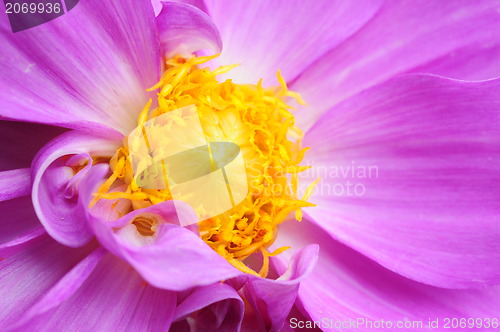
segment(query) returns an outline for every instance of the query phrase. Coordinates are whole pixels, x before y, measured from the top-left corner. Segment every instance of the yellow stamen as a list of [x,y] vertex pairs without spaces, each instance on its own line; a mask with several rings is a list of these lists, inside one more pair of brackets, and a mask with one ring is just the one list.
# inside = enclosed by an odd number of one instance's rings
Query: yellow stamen
[[[249,192],[245,199],[233,209],[215,217],[203,221],[198,224],[201,238],[212,248],[240,270],[254,275],[267,276],[269,269],[269,257],[277,255],[290,247],[282,247],[269,254],[267,248],[273,243],[277,235],[277,228],[293,211],[298,220],[302,219],[301,208],[315,205],[307,202],[317,181],[307,189],[303,199],[297,198],[298,174],[309,167],[299,165],[308,148],[301,148],[302,132],[295,125],[295,119],[291,111],[290,98],[303,105],[303,99],[296,93],[288,90],[287,84],[279,71],[277,76],[280,86],[268,89],[262,87],[262,80],[256,85],[240,85],[228,80],[219,83],[216,76],[231,71],[236,65],[225,66],[210,70],[201,66],[216,56],[183,58],[177,57],[166,61],[166,70],[158,83],[148,90],[159,90],[157,107],[151,109],[152,99],[147,104],[138,117],[138,128],[142,128],[149,119],[186,106],[194,105],[197,109],[207,142],[232,142],[240,147],[245,163]],[[135,182],[130,162],[128,142],[124,139],[124,144],[110,161],[111,175],[95,195],[92,205],[100,199],[127,199],[131,201],[131,210],[135,210],[173,199],[168,189],[142,189]],[[254,253],[261,252],[264,264],[258,273],[246,266],[243,260]],[[153,223],[146,219],[135,218],[134,224],[142,235],[148,236],[154,234]],[[110,191],[116,181],[127,188],[122,192]],[[188,127],[185,135],[190,135]]]

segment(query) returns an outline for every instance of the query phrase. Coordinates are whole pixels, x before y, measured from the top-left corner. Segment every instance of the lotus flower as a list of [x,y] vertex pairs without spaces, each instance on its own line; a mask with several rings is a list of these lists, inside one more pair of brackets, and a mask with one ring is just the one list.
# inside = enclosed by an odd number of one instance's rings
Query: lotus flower
[[[85,0],[65,14],[45,24],[12,34],[7,16],[2,14],[1,109],[2,143],[0,183],[1,230],[0,235],[0,325],[2,330],[131,331],[274,331],[310,327],[328,330],[344,328],[366,330],[401,326],[410,330],[461,327],[482,328],[498,327],[500,268],[500,116],[500,80],[500,3],[496,1],[213,1],[169,2]],[[140,188],[130,166],[131,148],[126,139],[135,128],[144,128],[146,122],[191,104],[197,108],[208,141],[230,141],[240,146],[246,165],[243,174],[251,185],[249,195],[230,211],[187,226],[175,224],[181,217],[196,221],[197,211],[165,189]],[[254,192],[277,183],[293,190],[275,195]],[[187,126],[183,132],[189,138],[196,132]]]

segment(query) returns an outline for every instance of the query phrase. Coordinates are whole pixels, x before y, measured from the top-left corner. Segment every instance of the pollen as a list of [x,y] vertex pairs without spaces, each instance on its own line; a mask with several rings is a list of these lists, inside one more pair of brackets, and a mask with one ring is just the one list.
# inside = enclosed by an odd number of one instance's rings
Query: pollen
[[[308,148],[301,147],[303,133],[295,124],[291,101],[305,104],[299,94],[289,90],[283,77],[277,72],[279,86],[264,89],[261,79],[257,84],[235,84],[230,80],[218,81],[217,76],[231,70],[235,65],[223,66],[212,70],[205,64],[217,56],[184,58],[178,57],[167,59],[165,72],[159,82],[148,90],[158,90],[157,100],[148,102],[138,117],[138,128],[149,120],[179,108],[194,105],[197,109],[207,142],[230,142],[239,145],[244,161],[249,191],[243,201],[230,210],[197,223],[199,234],[208,246],[228,260],[233,266],[247,273],[266,277],[269,270],[269,258],[279,254],[289,247],[282,247],[270,253],[267,249],[276,240],[279,224],[294,217],[300,222],[302,218],[302,208],[315,206],[308,201],[315,183],[311,184],[302,197],[298,198],[298,174],[309,167],[300,165]],[[127,142],[124,138],[124,144],[109,161],[111,174],[95,194],[91,206],[101,199],[111,200],[124,199],[129,201],[130,211],[141,209],[173,198],[168,189],[146,189],[139,187],[134,179]],[[133,222],[142,236],[153,236],[158,221],[141,217]],[[261,269],[254,270],[244,263],[251,254],[259,254],[262,259]]]

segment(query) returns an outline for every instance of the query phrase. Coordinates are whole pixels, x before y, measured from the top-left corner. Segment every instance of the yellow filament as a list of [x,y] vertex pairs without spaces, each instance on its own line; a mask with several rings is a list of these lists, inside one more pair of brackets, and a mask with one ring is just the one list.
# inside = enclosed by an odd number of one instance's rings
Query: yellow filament
[[[270,254],[266,249],[273,243],[277,235],[277,226],[294,211],[297,221],[302,219],[301,208],[315,205],[307,202],[317,181],[311,185],[301,199],[297,198],[298,174],[309,167],[300,165],[308,148],[301,148],[302,132],[295,125],[295,119],[289,101],[294,100],[300,104],[305,104],[298,94],[288,90],[285,80],[278,71],[279,86],[267,89],[262,87],[262,80],[256,85],[240,85],[228,80],[219,83],[216,76],[231,71],[234,65],[220,67],[212,71],[202,65],[216,56],[183,58],[177,57],[166,61],[166,70],[159,82],[149,90],[159,90],[156,108],[151,109],[151,99],[139,115],[137,127],[142,128],[149,119],[186,106],[195,105],[206,137],[209,142],[225,141],[237,144],[240,148],[245,161],[249,190],[247,197],[233,209],[215,217],[203,221],[198,224],[201,238],[212,248],[240,270],[254,275],[267,276],[269,269],[269,258],[282,252],[289,247],[281,247]],[[93,205],[100,199],[127,199],[132,202],[131,210],[139,209],[172,199],[169,189],[141,189],[135,182],[128,152],[127,139],[110,161],[111,176],[94,195]],[[258,273],[246,266],[243,260],[254,253],[262,253],[263,265]],[[145,234],[150,235],[154,230],[151,223],[141,219],[136,223]],[[126,187],[125,191],[109,191],[118,183]]]

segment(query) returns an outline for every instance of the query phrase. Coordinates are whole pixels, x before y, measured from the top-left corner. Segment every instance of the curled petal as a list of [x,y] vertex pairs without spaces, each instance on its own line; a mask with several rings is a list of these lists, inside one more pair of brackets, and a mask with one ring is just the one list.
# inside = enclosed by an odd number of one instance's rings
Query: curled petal
[[[50,235],[60,243],[74,247],[80,246],[86,243],[92,238],[93,234],[87,224],[85,213],[78,204],[78,183],[91,167],[92,163],[92,156],[111,156],[117,148],[120,136],[112,132],[106,137],[97,137],[72,131],[62,135],[51,142],[40,151],[34,161],[32,170],[33,186],[32,197],[35,210],[40,221]],[[76,174],[72,167],[80,167],[86,166]]]
[[243,301],[235,289],[223,283],[219,283],[208,286],[198,287],[186,293],[180,295],[185,297],[179,304],[176,310],[175,319],[180,325],[189,316],[196,312],[194,316],[189,318],[191,331],[239,331],[243,317],[244,311],[244,305]]
[[181,55],[188,56],[197,51],[202,50],[209,50],[215,54],[220,53],[222,46],[222,42],[217,29],[209,16],[198,8],[191,5],[168,1],[170,2],[162,2],[162,9],[156,20],[159,32],[161,50],[163,55],[168,58],[181,54]]
[[[310,244],[296,251],[292,258],[288,263],[288,267],[280,277],[275,280],[249,276],[244,288],[245,295],[256,314],[256,319],[260,324],[261,327],[267,331],[279,331],[285,322],[294,304],[299,289],[300,281],[306,279],[313,269],[317,260],[319,247],[314,244]],[[273,262],[276,260],[273,256]]]
[[163,5],[164,2],[169,1],[187,4],[194,6],[200,9],[205,12],[207,12],[206,7],[204,3],[204,0],[151,0],[152,5],[154,10],[155,16],[159,15],[162,9]]
[[[118,219],[110,221],[108,213],[102,209],[88,209],[92,194],[104,180],[108,170],[106,165],[96,165],[91,169],[84,182],[80,187],[80,205],[86,209],[88,219],[92,228],[101,244],[110,251],[128,262],[150,283],[156,287],[175,291],[185,290],[195,286],[209,285],[215,282],[234,277],[241,274],[221,256],[205,244],[200,238],[189,229],[178,226],[178,213],[185,213],[196,219],[195,213],[187,205],[180,202],[168,201],[145,208],[133,211]],[[132,224],[138,216],[154,216],[158,226],[153,236],[141,236]]]

